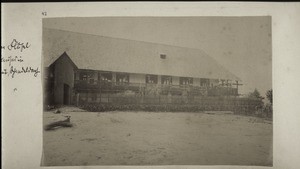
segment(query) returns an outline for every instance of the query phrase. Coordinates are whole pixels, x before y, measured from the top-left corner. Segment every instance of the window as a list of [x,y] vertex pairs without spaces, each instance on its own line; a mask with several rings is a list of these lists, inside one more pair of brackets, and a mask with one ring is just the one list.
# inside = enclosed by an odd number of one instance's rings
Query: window
[[85,81],[90,84],[94,84],[94,72],[92,71],[83,71],[79,73],[79,80]]
[[79,79],[82,80],[90,80],[88,79],[93,78],[93,72],[92,72],[82,71],[84,72],[80,72],[79,75]]
[[201,78],[200,81],[200,86],[205,87],[210,85],[210,83],[209,79],[205,78]]
[[166,59],[166,54],[160,54],[160,58],[162,59]]
[[170,85],[172,84],[172,77],[170,76],[162,76],[161,79],[161,84]]
[[102,72],[98,74],[98,78],[100,81],[101,82],[112,82],[112,73],[110,72]]
[[124,84],[129,83],[129,74],[125,73],[117,73],[116,76],[116,80],[117,84]]
[[210,83],[211,87],[217,86],[219,83],[219,79],[210,79]]
[[88,75],[87,72],[80,72],[80,80],[87,80],[88,79]]
[[51,79],[54,78],[54,71],[55,65],[51,66],[49,68],[45,68],[45,74],[44,72],[45,75],[46,80],[47,78]]
[[185,77],[180,77],[180,85],[192,85],[193,83],[193,78]]
[[157,84],[158,82],[158,76],[156,75],[146,75],[146,83],[151,84]]

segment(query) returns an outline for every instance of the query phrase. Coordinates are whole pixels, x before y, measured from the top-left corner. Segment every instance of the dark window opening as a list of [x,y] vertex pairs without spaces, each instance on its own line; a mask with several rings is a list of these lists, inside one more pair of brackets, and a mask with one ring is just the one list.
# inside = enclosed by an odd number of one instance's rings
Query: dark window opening
[[166,59],[166,55],[164,54],[160,54],[160,58],[162,59]]
[[156,75],[146,75],[146,83],[151,84],[157,84],[158,82],[158,76]]
[[116,80],[117,84],[128,84],[129,82],[129,74],[125,73],[117,73],[116,76]]
[[192,85],[193,83],[193,78],[185,77],[180,77],[180,85]]
[[45,74],[44,72],[45,78],[46,79],[54,79],[54,73],[55,65],[51,66],[49,68],[45,68]]
[[210,82],[211,87],[215,87],[218,86],[219,82],[219,79],[211,79]]
[[86,72],[81,72],[80,75],[80,80],[87,80],[88,76]]
[[110,72],[101,72],[98,76],[98,78],[100,81],[101,82],[112,82],[112,73]]
[[200,81],[200,86],[205,87],[210,85],[210,83],[209,79],[205,78],[201,78]]
[[161,79],[161,84],[170,85],[172,84],[172,77],[170,76],[162,76]]
[[79,76],[80,80],[87,80],[93,77],[93,73],[91,72],[80,72],[80,75]]

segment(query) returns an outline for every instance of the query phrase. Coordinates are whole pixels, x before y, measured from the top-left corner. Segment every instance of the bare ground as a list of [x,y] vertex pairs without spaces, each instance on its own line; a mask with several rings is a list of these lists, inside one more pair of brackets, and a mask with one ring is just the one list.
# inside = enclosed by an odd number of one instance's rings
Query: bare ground
[[43,166],[73,166],[96,165],[259,165],[268,166],[272,165],[272,122],[260,118],[235,115],[225,112],[174,113],[168,112],[107,112],[103,113],[87,112],[81,110],[77,108],[61,108],[62,114],[54,114],[52,110],[44,113],[44,124],[59,120],[64,119],[64,115],[71,115],[71,121],[75,126],[71,128],[62,128],[52,131],[44,131],[43,156]]

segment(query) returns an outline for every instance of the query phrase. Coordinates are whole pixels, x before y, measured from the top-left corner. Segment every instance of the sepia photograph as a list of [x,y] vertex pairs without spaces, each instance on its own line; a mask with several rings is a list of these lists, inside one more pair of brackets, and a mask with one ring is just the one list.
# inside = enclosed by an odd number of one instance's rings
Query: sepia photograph
[[272,16],[222,16],[138,17],[59,17],[42,19],[42,55],[43,107],[43,138],[42,166],[56,166],[153,165],[233,165],[256,166],[273,166],[273,99],[272,76]]

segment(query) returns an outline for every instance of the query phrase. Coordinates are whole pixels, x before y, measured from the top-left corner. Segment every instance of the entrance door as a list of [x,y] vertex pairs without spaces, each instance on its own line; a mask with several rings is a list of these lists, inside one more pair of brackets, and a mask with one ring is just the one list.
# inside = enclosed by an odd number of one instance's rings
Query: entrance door
[[70,103],[69,104],[70,94],[69,89],[70,89],[69,85],[65,84],[64,85],[64,103],[65,105],[69,105]]

